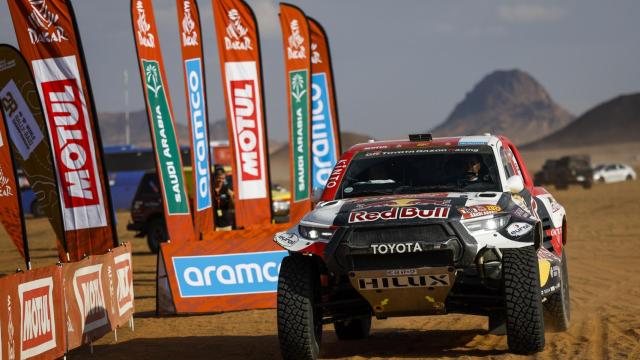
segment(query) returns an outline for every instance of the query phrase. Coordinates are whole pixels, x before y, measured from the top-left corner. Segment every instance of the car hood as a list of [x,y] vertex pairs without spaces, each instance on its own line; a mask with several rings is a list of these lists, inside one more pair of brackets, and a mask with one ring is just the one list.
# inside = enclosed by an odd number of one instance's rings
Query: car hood
[[391,224],[435,222],[465,219],[489,215],[507,211],[515,206],[513,197],[517,197],[508,193],[494,192],[488,192],[476,193],[467,192],[463,193],[439,193],[380,196],[345,199],[319,203],[317,207],[303,218],[302,223],[310,225],[331,226],[364,226],[376,224]]

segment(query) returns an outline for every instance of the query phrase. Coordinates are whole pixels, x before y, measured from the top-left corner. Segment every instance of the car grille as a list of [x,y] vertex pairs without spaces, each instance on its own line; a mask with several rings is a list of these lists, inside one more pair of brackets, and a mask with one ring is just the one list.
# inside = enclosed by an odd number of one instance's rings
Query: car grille
[[449,266],[453,264],[453,252],[449,250],[436,250],[418,253],[398,254],[375,255],[371,254],[352,255],[352,269],[357,270],[397,269]]
[[419,242],[437,243],[444,242],[451,238],[441,224],[432,224],[428,225],[373,228],[354,229],[347,237],[346,242],[350,247],[355,248],[369,247],[371,244],[390,243],[400,242],[404,243],[409,242]]

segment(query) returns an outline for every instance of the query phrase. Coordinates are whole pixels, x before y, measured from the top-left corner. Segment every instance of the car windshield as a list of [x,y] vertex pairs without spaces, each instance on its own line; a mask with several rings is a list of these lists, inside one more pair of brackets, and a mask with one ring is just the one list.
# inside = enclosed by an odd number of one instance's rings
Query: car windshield
[[436,192],[502,191],[497,168],[492,148],[488,146],[470,146],[455,148],[430,148],[364,151],[355,155],[346,172],[338,192],[337,198],[345,198],[375,195],[429,193]]

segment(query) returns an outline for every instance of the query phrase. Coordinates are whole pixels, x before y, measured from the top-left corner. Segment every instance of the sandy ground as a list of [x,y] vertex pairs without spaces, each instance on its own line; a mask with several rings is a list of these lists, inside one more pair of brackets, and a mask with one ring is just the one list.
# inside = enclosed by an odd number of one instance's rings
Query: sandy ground
[[[534,357],[541,359],[640,359],[640,273],[636,270],[640,262],[640,181],[596,186],[590,191],[574,187],[567,191],[555,191],[557,198],[567,208],[569,223],[568,251],[573,319],[570,330],[564,334],[548,333],[546,351]],[[117,343],[112,332],[94,344],[92,357],[88,346],[73,351],[69,357],[73,359],[87,358],[94,359],[216,358],[259,359],[279,358],[274,310],[240,312],[202,316],[155,318],[155,256],[148,253],[143,239],[135,239],[125,229],[128,214],[122,213],[118,215],[121,240],[134,242],[134,278],[136,297],[135,332],[127,328],[119,329]],[[331,327],[325,328],[321,357],[326,359],[401,358],[468,358],[479,357],[505,359],[520,358],[506,353],[506,337],[487,334],[487,318],[472,316],[451,315],[447,316],[404,318],[374,321],[371,338],[347,343],[337,341]],[[38,266],[55,263],[54,244],[46,221],[36,219],[28,222],[34,264]],[[4,233],[0,233],[0,273],[10,273],[21,263]]]

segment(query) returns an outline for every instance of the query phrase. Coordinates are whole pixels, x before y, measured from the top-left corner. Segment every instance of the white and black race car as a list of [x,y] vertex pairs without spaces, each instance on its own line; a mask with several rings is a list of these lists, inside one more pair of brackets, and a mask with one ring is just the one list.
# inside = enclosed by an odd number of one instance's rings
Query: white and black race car
[[488,316],[490,332],[507,334],[509,349],[515,353],[534,353],[544,349],[545,314],[549,325],[560,331],[568,329],[570,316],[567,262],[564,247],[566,240],[566,220],[564,208],[543,188],[535,187],[515,146],[506,137],[489,135],[431,139],[429,134],[411,135],[409,141],[388,141],[356,145],[347,151],[337,163],[322,195],[322,201],[295,226],[275,236],[275,241],[290,252],[281,265],[278,289],[278,332],[282,355],[289,359],[315,359],[319,353],[323,324],[333,323],[338,339],[364,338],[370,333],[372,315],[381,320],[389,317],[462,313]]

